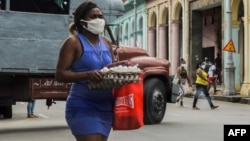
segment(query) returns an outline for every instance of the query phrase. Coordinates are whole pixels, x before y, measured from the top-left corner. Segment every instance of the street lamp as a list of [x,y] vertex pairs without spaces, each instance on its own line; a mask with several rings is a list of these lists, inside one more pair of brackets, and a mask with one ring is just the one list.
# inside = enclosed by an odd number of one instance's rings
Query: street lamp
[[[232,52],[228,52],[227,55],[227,62],[225,68],[225,74],[224,74],[226,81],[224,81],[225,83],[225,88],[223,92],[223,95],[234,95],[236,94],[235,85],[235,69],[233,59]],[[229,32],[228,33],[224,32],[225,36],[225,42],[231,40],[232,36],[232,19],[231,4],[231,0],[224,0],[225,6],[226,18],[225,16],[227,22],[225,31]]]

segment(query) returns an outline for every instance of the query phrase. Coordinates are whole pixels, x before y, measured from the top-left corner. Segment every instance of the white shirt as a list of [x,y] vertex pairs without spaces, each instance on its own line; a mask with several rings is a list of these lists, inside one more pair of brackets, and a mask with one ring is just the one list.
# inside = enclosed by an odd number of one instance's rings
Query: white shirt
[[209,69],[208,73],[209,77],[214,77],[214,74],[216,70],[216,66],[215,65],[211,65],[209,68]]

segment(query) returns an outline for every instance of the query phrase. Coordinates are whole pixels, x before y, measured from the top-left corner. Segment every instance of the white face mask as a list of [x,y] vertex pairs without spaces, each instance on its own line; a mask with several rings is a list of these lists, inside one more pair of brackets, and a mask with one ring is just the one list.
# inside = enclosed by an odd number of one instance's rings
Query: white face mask
[[94,34],[99,34],[103,32],[104,30],[105,24],[105,20],[103,19],[98,18],[88,21],[86,21],[82,19],[81,20],[82,22],[86,22],[87,24],[87,28],[84,24],[83,27],[83,28],[89,31]]
[[200,67],[204,70],[205,69],[205,65],[203,65]]
[[181,64],[181,67],[186,67],[186,64]]

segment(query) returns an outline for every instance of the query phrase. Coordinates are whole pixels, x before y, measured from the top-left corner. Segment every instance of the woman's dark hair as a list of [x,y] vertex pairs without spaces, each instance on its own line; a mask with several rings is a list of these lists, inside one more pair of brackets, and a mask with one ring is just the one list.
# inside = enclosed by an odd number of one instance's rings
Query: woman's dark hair
[[82,33],[83,32],[83,28],[81,23],[80,21],[81,19],[85,19],[87,14],[88,14],[88,12],[94,8],[98,8],[100,9],[95,3],[89,0],[88,0],[84,2],[77,7],[74,13],[74,23],[70,25],[72,26],[69,27],[71,33],[72,33],[72,29],[78,30],[77,31]]

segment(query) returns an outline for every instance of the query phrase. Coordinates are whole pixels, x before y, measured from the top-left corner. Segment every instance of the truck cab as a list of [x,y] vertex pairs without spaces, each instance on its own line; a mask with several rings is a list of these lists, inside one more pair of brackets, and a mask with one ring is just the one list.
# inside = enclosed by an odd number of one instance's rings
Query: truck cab
[[[33,99],[47,99],[47,106],[51,106],[52,102],[58,100],[66,100],[71,83],[59,83],[54,78],[56,65],[61,45],[65,39],[69,36],[68,26],[73,19],[73,13],[75,9],[83,0],[73,0],[75,1],[65,0],[60,1],[54,0],[21,0],[0,0],[1,4],[0,15],[0,99],[0,113],[5,118],[12,118],[12,106],[17,102],[22,101],[26,102]],[[144,120],[145,124],[157,124],[161,122],[165,114],[167,102],[171,102],[171,86],[169,72],[170,62],[165,59],[161,59],[149,56],[146,50],[136,47],[126,46],[120,45],[114,37],[108,25],[105,32],[110,38],[114,47],[114,53],[118,61],[128,60],[138,64],[143,73],[144,97]],[[109,15],[106,19],[107,23],[116,17],[122,15],[123,7],[122,0],[114,0],[111,5],[110,0],[98,1],[94,1],[103,9],[104,15]]]

